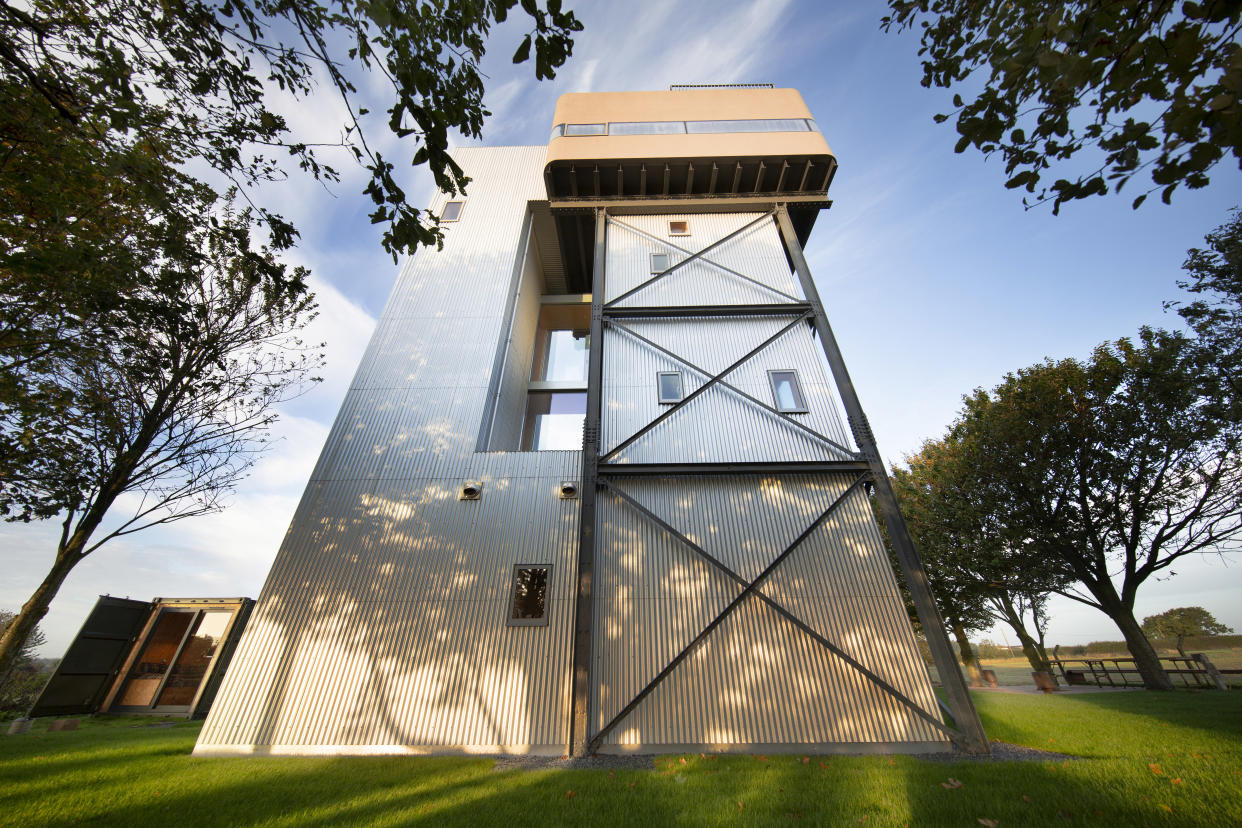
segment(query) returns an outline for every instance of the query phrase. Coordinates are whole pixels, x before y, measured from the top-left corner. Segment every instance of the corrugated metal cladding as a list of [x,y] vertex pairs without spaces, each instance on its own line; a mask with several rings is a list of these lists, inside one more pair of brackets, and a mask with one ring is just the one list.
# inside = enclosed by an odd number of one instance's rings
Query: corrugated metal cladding
[[[195,750],[199,753],[565,752],[570,714],[570,651],[579,502],[559,498],[559,481],[580,476],[580,452],[475,453],[497,348],[509,334],[506,310],[523,235],[528,200],[544,198],[541,176],[546,147],[460,149],[455,156],[472,180],[460,221],[447,225],[443,251],[421,250],[403,269],[333,427]],[[513,565],[519,563],[552,564],[549,626],[511,628],[505,621]],[[479,501],[457,499],[465,479],[484,483]]]
[[[949,745],[942,732],[754,596],[744,599],[709,636],[604,737],[601,750],[855,750],[873,746],[911,750],[942,750]],[[604,728],[741,593],[742,587],[617,495],[604,491],[598,505],[592,716],[595,730]],[[760,590],[899,691],[910,703],[939,721],[935,699],[865,494],[858,488],[771,573]],[[852,445],[837,413],[834,392],[810,325],[799,323],[724,379],[769,406],[775,404],[767,370],[797,370],[809,411],[791,416],[824,437],[812,436],[732,390],[716,385],[610,459],[619,463],[827,460],[845,458]],[[851,485],[852,474],[621,479],[614,485],[750,582]],[[656,373],[682,370],[686,395],[780,330],[796,316],[623,319],[605,329],[602,441],[606,453],[670,407],[657,402]],[[618,302],[630,307],[778,303],[801,298],[772,218],[766,218],[697,260]],[[609,223],[607,242],[607,297],[613,300],[651,277],[651,253],[669,253],[673,264],[762,217],[757,214],[623,216]],[[669,235],[669,221],[689,221],[690,237]],[[703,372],[657,351],[634,333],[678,355]]]

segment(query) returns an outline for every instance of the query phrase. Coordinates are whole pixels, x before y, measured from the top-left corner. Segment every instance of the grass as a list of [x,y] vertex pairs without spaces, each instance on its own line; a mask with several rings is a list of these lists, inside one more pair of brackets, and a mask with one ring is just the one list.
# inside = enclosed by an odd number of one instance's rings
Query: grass
[[1161,694],[1139,692],[1072,696],[975,694],[982,718],[992,738],[1084,757],[1077,761],[991,762],[935,762],[906,757],[698,756],[658,757],[656,771],[556,770],[495,772],[491,760],[448,758],[200,758],[189,755],[200,725],[181,721],[165,728],[137,727],[134,719],[85,719],[77,732],[46,732],[46,720],[25,736],[0,736],[0,825],[261,825],[265,826],[428,825],[739,824],[805,823],[832,825],[979,825],[982,818],[1000,825],[1242,825],[1242,693],[1184,692]]

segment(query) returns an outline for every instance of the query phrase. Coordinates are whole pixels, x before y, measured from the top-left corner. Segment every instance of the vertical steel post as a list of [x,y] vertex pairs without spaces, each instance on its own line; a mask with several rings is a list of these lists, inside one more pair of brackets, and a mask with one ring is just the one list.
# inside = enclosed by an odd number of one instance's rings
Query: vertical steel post
[[593,628],[593,577],[595,550],[595,509],[597,490],[597,472],[601,446],[604,275],[607,217],[605,209],[595,209],[595,241],[592,279],[589,364],[586,412],[583,431],[579,548],[572,667],[573,704],[570,727],[570,750],[573,755],[585,754],[590,738],[590,688]]
[[989,744],[955,658],[923,569],[897,501],[868,422],[829,324],[786,206],[781,203],[776,214],[777,222],[806,298],[814,313],[814,323],[840,395],[855,441],[871,468],[876,497],[906,583],[948,699],[949,708],[961,737],[960,744],[967,752],[985,754],[990,752]]

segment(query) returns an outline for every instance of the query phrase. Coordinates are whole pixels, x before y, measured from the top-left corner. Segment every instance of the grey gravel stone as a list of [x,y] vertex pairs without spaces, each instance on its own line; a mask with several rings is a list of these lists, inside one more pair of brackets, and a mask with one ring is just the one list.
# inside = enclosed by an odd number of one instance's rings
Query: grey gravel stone
[[[497,758],[493,771],[561,770],[566,769],[609,770],[654,770],[657,755],[629,754],[622,755],[601,754],[591,756],[573,757],[541,756],[505,756]],[[920,754],[910,754],[915,758],[925,761],[943,763],[966,761],[1055,761],[1075,760],[1079,757],[995,741],[991,741],[991,755],[984,756],[955,752]]]
[[620,755],[606,754],[572,757],[542,756],[506,756],[497,758],[493,771],[526,770],[552,770],[575,769],[600,770],[654,770],[654,755],[629,754]]
[[1076,760],[1080,757],[1005,743],[994,740],[990,742],[991,755],[967,754],[959,751],[934,754],[921,754],[916,757],[926,761],[943,762],[976,761],[1053,761]]

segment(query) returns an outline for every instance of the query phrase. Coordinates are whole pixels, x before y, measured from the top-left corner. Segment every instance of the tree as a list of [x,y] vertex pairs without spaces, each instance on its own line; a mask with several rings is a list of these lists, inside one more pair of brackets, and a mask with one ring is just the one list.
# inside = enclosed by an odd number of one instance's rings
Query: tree
[[[907,468],[893,467],[893,483],[928,576],[947,618],[970,617],[975,629],[984,629],[995,623],[1006,623],[1014,629],[1033,670],[1049,671],[1049,661],[1043,646],[1044,608],[1050,591],[1065,584],[1066,574],[1050,559],[1011,554],[1003,528],[1004,514],[966,461],[960,441],[951,433],[940,440],[928,440],[917,454],[906,457]],[[1028,612],[1037,631],[1032,637],[1025,621]],[[953,629],[960,642],[966,633]]]
[[[168,146],[177,161],[200,161],[240,187],[285,176],[289,162],[317,177],[335,182],[339,170],[319,158],[325,147],[338,147],[371,175],[365,191],[375,205],[371,221],[388,225],[382,242],[393,255],[439,239],[438,218],[407,203],[393,175],[394,167],[374,146],[374,117],[358,101],[357,76],[376,73],[389,99],[383,129],[413,141],[412,162],[427,165],[441,190],[457,193],[468,181],[447,152],[450,130],[479,138],[485,114],[480,64],[491,25],[503,22],[519,0],[334,0],[325,4],[314,0],[37,0],[28,4],[0,3],[0,65],[4,79],[47,107],[65,124],[112,151],[145,139]],[[556,0],[520,0],[533,26],[518,47],[514,62],[529,60],[533,47],[536,78],[551,78],[572,52],[572,35],[582,24]],[[338,141],[317,145],[315,136],[295,135],[278,109],[312,95],[321,79],[342,104],[345,118]],[[281,217],[260,207],[277,250],[292,244],[296,230]]]
[[[165,229],[169,236],[184,239],[184,246],[165,245],[107,315],[78,322],[84,340],[92,331],[98,335],[94,346],[59,350],[23,366],[22,379],[29,387],[51,386],[59,392],[54,405],[4,408],[0,420],[0,442],[16,447],[45,434],[58,435],[55,444],[40,444],[45,454],[18,457],[4,467],[0,503],[8,519],[27,520],[56,514],[62,526],[52,568],[0,639],[0,675],[9,669],[72,568],[107,541],[151,526],[220,510],[223,499],[251,466],[276,416],[273,406],[304,388],[321,357],[297,338],[297,331],[314,316],[313,298],[306,293],[304,270],[289,270],[251,240],[254,219],[248,210],[226,209],[209,215],[215,195],[199,192],[198,210],[188,210]],[[115,506],[124,514],[103,523]]]
[[[0,676],[0,717],[12,714],[24,714],[33,704],[46,681],[47,676],[36,658],[36,650],[47,642],[42,631],[37,626],[28,637],[8,671]],[[16,615],[9,611],[0,611],[0,635],[12,623]]]
[[1057,592],[1106,612],[1119,627],[1148,689],[1171,689],[1172,684],[1132,613],[1139,588],[1150,577],[1172,574],[1171,567],[1190,554],[1235,550],[1242,535],[1242,421],[1220,406],[1221,382],[1194,341],[1177,334],[1144,328],[1137,343],[1125,339],[1098,347],[1089,361],[1049,361],[1011,374],[991,392],[979,390],[969,397],[954,431],[979,479],[1000,500],[1011,545],[1022,554],[1056,560],[1078,583]]
[[[292,164],[318,179],[336,181],[340,173],[320,157],[331,146],[368,170],[373,222],[386,225],[382,243],[393,254],[439,240],[437,217],[406,204],[391,163],[374,149],[372,117],[357,99],[356,76],[375,72],[389,92],[382,130],[410,140],[413,164],[427,164],[439,188],[459,193],[468,181],[447,153],[450,129],[479,137],[485,115],[480,64],[490,26],[504,21],[519,0],[443,0],[425,3],[292,0],[36,0],[25,4],[0,3],[0,321],[0,508],[8,520],[61,519],[63,530],[51,573],[0,638],[0,674],[7,669],[74,564],[109,539],[150,525],[215,510],[260,447],[276,402],[298,389],[318,362],[291,338],[314,312],[302,271],[288,271],[273,255],[293,244],[297,231],[284,218],[254,203],[255,185],[284,177]],[[567,58],[580,23],[556,1],[521,0],[532,24],[513,61],[534,60],[536,77],[548,79]],[[291,131],[278,109],[311,96],[321,80],[341,101],[345,120],[339,140],[325,145]],[[232,182],[253,210],[220,209],[214,189],[184,172],[189,168]],[[134,506],[128,516],[96,535],[113,506]],[[262,225],[270,246],[255,248],[250,235]]]
[[1179,287],[1201,298],[1188,303],[1168,302],[1165,307],[1174,308],[1196,333],[1235,404],[1242,402],[1242,212],[1235,208],[1229,221],[1205,236],[1207,249],[1192,248],[1183,266],[1190,278],[1177,283]]
[[1195,636],[1218,635],[1230,633],[1232,629],[1218,622],[1211,613],[1202,607],[1192,606],[1171,609],[1159,614],[1145,617],[1141,625],[1144,633],[1150,638],[1178,638]]
[[[1145,3],[1066,0],[1047,2],[980,3],[969,0],[888,0],[892,13],[881,22],[885,30],[921,27],[922,86],[959,90],[953,97],[959,153],[972,145],[987,155],[1002,154],[1008,188],[1024,188],[1041,202],[1052,199],[1054,214],[1064,202],[1118,190],[1140,171],[1149,171],[1152,186],[1133,201],[1134,208],[1157,188],[1166,204],[1179,184],[1193,189],[1208,185],[1210,170],[1229,154],[1242,165],[1242,47],[1238,46],[1242,6],[1232,0]],[[1068,163],[1089,148],[1086,173],[1080,173]],[[1043,176],[1062,166],[1076,170],[1048,184]]]

